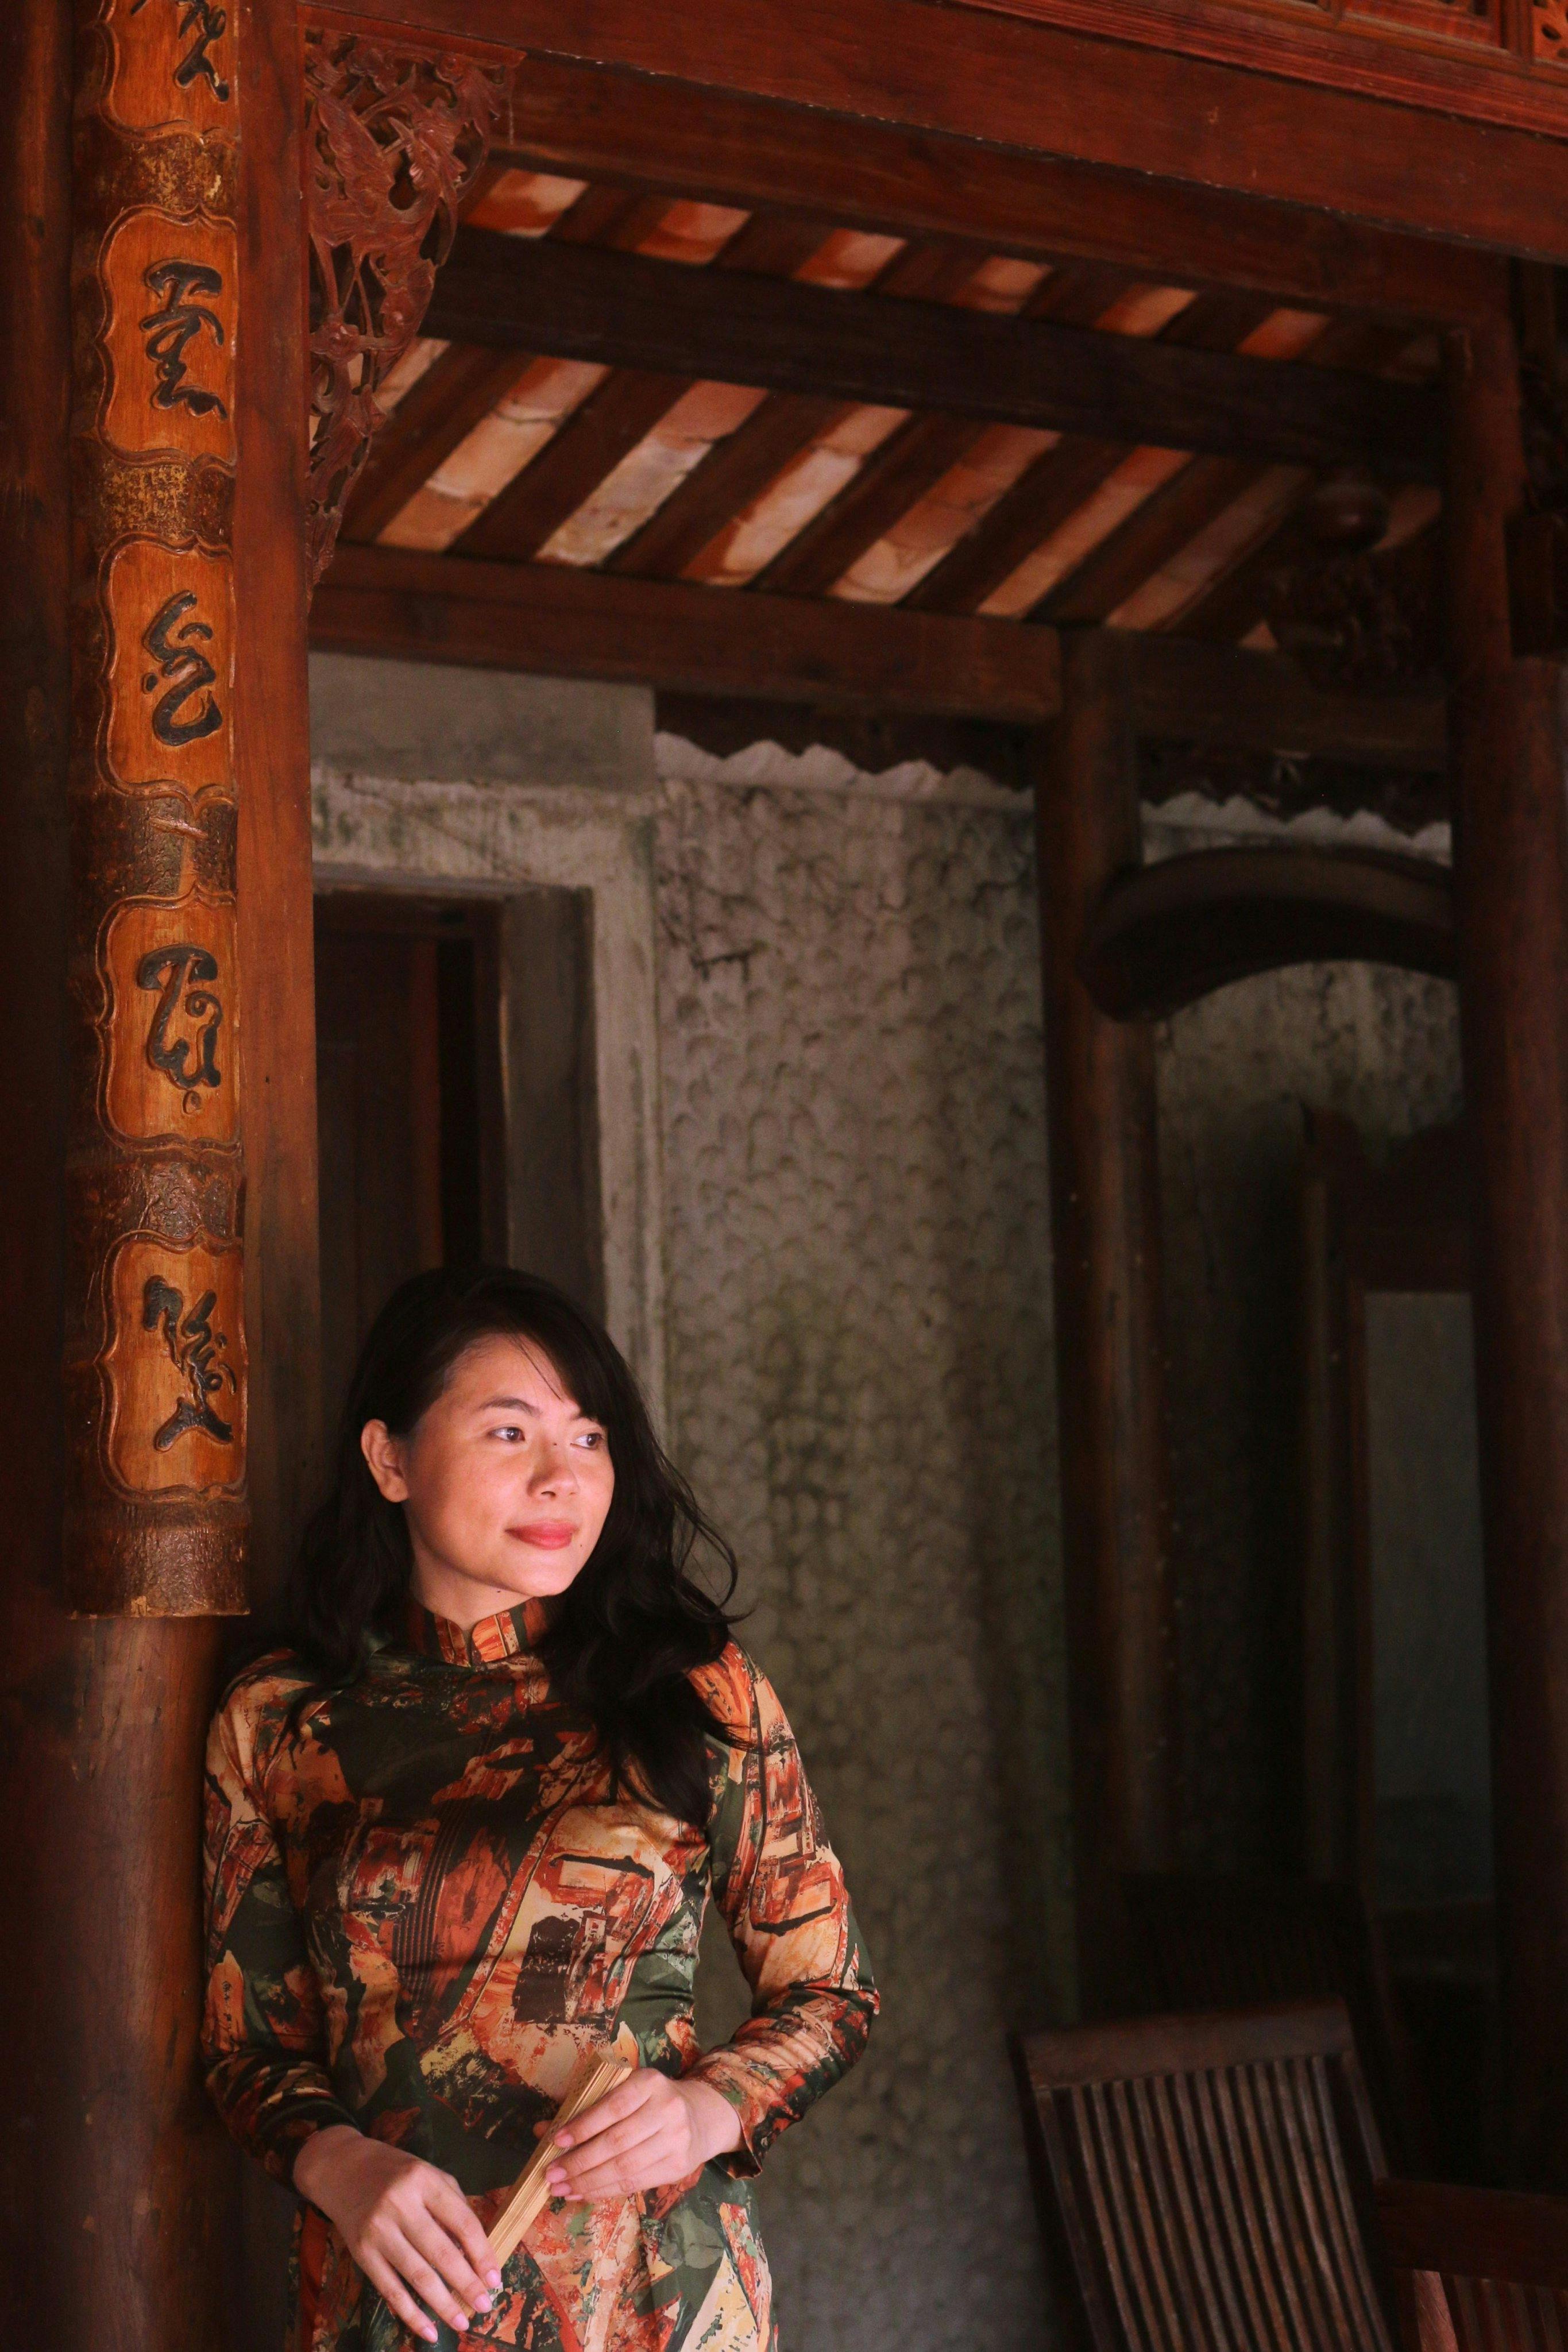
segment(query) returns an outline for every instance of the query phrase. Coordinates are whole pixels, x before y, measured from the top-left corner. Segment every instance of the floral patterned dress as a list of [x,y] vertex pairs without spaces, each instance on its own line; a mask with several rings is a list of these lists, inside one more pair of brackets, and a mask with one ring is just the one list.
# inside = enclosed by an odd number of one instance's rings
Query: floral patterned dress
[[[742,2145],[686,2181],[626,2201],[552,2202],[504,2269],[502,2291],[463,2343],[549,2352],[760,2352],[777,2342],[750,2184],[765,2150],[861,2053],[878,2001],[844,1884],[775,1693],[736,1644],[691,1678],[735,1744],[709,1743],[713,1804],[707,1833],[613,1792],[589,1727],[555,1697],[532,1643],[542,1623],[532,1602],[463,1631],[410,1602],[405,1640],[379,1647],[362,1682],[328,1695],[291,1653],[272,1653],[237,1679],[214,1720],[207,1759],[208,1980],[203,2048],[209,2090],[232,2133],[285,2184],[300,2144],[320,2127],[350,2123],[450,2171],[487,2225],[502,2210],[582,2053],[629,2027],[643,2063],[709,2082],[739,2113]],[[296,2223],[297,2303],[289,2352],[374,2352],[412,2345],[319,2210],[305,2204]],[[752,2013],[729,2043],[704,2054],[691,2021],[700,1931],[710,1890],[752,1988]]]

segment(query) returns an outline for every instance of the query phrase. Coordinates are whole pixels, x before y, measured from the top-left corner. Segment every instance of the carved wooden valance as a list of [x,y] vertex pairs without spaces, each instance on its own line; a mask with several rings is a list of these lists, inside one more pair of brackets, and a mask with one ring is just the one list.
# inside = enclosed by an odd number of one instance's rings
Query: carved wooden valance
[[317,581],[330,560],[346,499],[381,417],[376,391],[417,333],[456,232],[459,207],[481,167],[508,89],[505,70],[460,55],[424,52],[353,35],[312,30],[306,42],[307,190],[310,243],[311,399],[308,538],[311,582]]

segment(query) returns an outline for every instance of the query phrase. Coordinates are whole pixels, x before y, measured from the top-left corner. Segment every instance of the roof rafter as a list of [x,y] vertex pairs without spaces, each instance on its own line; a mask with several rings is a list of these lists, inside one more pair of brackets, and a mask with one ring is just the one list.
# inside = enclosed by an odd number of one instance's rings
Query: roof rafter
[[1396,479],[1436,478],[1441,411],[1435,394],[1343,371],[1214,352],[934,303],[841,293],[788,280],[698,269],[636,256],[464,228],[437,282],[426,328],[450,340],[550,352],[558,356],[900,407],[921,408],[1121,440],[1315,465],[1365,463]]
[[387,421],[377,429],[344,516],[342,537],[351,540],[373,541],[479,423],[492,412],[521,373],[527,362],[523,355],[451,343],[409,391]]
[[777,478],[786,466],[849,412],[844,403],[805,395],[773,394],[738,429],[715,445],[647,520],[608,558],[608,570],[644,576],[678,576],[719,534]]

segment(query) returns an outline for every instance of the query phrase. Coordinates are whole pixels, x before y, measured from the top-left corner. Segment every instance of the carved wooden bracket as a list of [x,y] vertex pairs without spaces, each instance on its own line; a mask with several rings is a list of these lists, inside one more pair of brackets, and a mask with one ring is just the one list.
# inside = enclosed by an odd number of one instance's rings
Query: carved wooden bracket
[[236,958],[233,509],[239,310],[236,191],[242,122],[233,10],[202,0],[79,0],[72,277],[76,352],[72,415],[73,501],[71,1077],[64,1379],[70,1444],[64,1570],[67,1604],[85,1613],[190,1614],[243,1610],[245,1591],[247,1368],[241,1252],[243,1176]]
[[481,167],[508,89],[506,69],[459,54],[407,48],[381,40],[317,29],[306,38],[307,201],[310,236],[311,392],[308,544],[312,585],[330,562],[344,505],[382,415],[375,392],[420,329],[438,270],[451,247],[461,204]]
[[1388,522],[1389,502],[1378,486],[1364,477],[1336,476],[1321,482],[1306,509],[1305,525],[1289,554],[1266,583],[1265,611],[1276,642],[1321,690],[1373,691],[1403,688],[1440,670],[1434,580],[1424,551],[1385,556],[1375,551]]

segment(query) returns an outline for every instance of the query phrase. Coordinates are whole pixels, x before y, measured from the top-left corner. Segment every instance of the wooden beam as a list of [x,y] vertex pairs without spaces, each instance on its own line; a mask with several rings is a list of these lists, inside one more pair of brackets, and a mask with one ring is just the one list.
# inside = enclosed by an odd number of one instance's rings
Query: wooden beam
[[1255,289],[1283,302],[1349,308],[1412,320],[1471,317],[1500,308],[1508,299],[1502,265],[1474,251],[1349,226],[1339,218],[1182,184],[927,134],[862,117],[848,132],[842,120],[729,90],[607,71],[567,58],[534,54],[515,79],[509,140],[519,160],[550,168],[637,179],[691,196],[760,207],[808,202],[847,224],[903,234],[947,230],[974,236],[994,249],[1047,260],[1101,261],[1144,278]]
[[[310,615],[311,642],[321,648],[650,684],[667,691],[826,704],[856,710],[942,713],[1034,725],[1056,709],[1056,632],[1035,625],[706,587],[548,564],[504,565],[386,547],[342,546],[317,591]],[[1398,696],[1321,692],[1289,658],[1203,645],[1167,635],[1126,636],[1133,726],[1139,736],[1342,760],[1436,773],[1445,765],[1444,706],[1440,693]]]
[[1439,456],[1439,404],[1431,393],[1353,373],[1203,351],[937,304],[858,295],[738,272],[726,275],[631,255],[464,228],[437,281],[426,331],[458,341],[746,384],[1021,424],[1068,433],[1318,466],[1362,463],[1394,479],[1435,478]]
[[1294,964],[1338,960],[1376,962],[1452,979],[1456,961],[1451,886],[1447,873],[1429,861],[1366,850],[1269,846],[1204,850],[1163,860],[1113,878],[1089,922],[1079,956],[1078,971],[1100,1010],[1117,1020],[1163,1017],[1233,982]]
[[311,642],[328,649],[645,683],[702,693],[827,703],[868,711],[931,711],[1037,725],[1056,710],[1058,651],[1054,632],[1007,624],[911,615],[868,605],[785,598],[582,571],[564,565],[487,563],[385,548],[345,547],[317,589],[311,614]]
[[[1135,47],[979,8],[964,11],[895,0],[695,0],[680,9],[648,9],[645,0],[369,0],[369,5],[321,10],[325,21],[384,26],[660,76],[687,85],[757,96],[856,119],[884,122],[1334,214],[1343,220],[1568,261],[1568,145],[1497,123],[1462,120],[1473,83],[1447,80],[1431,111],[1147,47]],[[818,202],[831,170],[795,199]]]
[[[916,417],[867,463],[837,499],[773,560],[755,584],[784,593],[823,593],[969,450],[984,427],[939,415]],[[1196,297],[1164,330],[1160,340],[1211,351],[1230,351],[1268,314],[1271,305],[1255,296],[1226,292]],[[1102,271],[1058,270],[1050,275],[1019,315],[1090,326],[1126,287],[1125,279]]]
[[1447,767],[1446,707],[1441,687],[1394,694],[1325,690],[1313,686],[1297,664],[1286,656],[1209,645],[1163,632],[1131,635],[1135,726],[1143,739],[1197,742],[1214,748],[1268,751],[1299,757],[1317,756],[1436,774]]
[[1064,640],[1062,716],[1039,740],[1037,804],[1070,1738],[1081,1993],[1087,2011],[1115,2014],[1131,1989],[1121,1891],[1127,1872],[1172,1867],[1179,1809],[1176,1700],[1153,1037],[1149,1024],[1121,1024],[1100,1012],[1080,975],[1079,958],[1090,921],[1114,876],[1141,860],[1139,794],[1126,643],[1094,631]]

